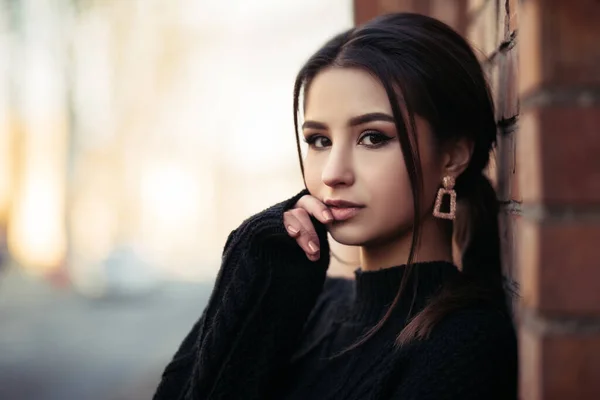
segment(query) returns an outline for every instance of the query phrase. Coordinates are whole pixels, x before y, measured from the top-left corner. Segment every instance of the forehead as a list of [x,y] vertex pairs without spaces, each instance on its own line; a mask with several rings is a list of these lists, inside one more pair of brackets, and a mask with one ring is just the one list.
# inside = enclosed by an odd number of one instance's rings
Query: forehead
[[368,73],[360,69],[332,67],[324,70],[317,74],[310,85],[306,94],[305,119],[328,121],[337,119],[345,120],[354,116],[374,112],[380,112],[392,115],[390,103],[384,88],[379,81]]

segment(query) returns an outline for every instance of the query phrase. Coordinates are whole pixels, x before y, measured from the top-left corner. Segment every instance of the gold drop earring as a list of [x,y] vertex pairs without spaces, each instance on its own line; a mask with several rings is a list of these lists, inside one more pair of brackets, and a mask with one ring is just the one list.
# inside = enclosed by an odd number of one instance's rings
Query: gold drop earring
[[[450,176],[443,177],[443,186],[445,187],[439,189],[437,196],[433,213],[435,217],[445,219],[454,220],[456,212],[456,191],[452,188],[454,188],[455,182],[454,178]],[[450,211],[446,213],[441,211],[441,206],[444,194],[450,195]]]

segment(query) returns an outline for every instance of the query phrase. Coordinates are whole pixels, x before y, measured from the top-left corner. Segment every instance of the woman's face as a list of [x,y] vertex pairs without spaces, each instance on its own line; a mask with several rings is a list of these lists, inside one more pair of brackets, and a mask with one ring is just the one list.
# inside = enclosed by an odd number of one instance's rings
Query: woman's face
[[[328,229],[335,240],[345,245],[366,246],[386,243],[404,235],[412,229],[414,211],[411,186],[393,119],[391,107],[383,86],[373,77],[360,69],[342,68],[328,68],[318,74],[312,82],[306,95],[306,104],[302,134],[310,145],[304,162],[306,183],[311,194],[330,206],[335,220]],[[418,143],[423,175],[424,188],[422,209],[426,212],[430,209],[443,176],[441,163],[438,159],[433,136],[426,121],[415,115]],[[335,201],[354,203],[357,207],[341,204],[336,207]]]

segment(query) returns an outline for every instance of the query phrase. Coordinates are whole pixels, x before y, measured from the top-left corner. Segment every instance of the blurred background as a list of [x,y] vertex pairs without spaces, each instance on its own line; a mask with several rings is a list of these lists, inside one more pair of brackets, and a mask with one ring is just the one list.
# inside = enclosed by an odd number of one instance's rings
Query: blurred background
[[305,60],[328,38],[353,24],[351,0],[252,0],[0,0],[0,346],[0,399],[149,399],[167,361],[203,309],[219,266],[222,247],[229,232],[248,216],[297,193],[303,187],[296,154],[292,113],[293,79]]

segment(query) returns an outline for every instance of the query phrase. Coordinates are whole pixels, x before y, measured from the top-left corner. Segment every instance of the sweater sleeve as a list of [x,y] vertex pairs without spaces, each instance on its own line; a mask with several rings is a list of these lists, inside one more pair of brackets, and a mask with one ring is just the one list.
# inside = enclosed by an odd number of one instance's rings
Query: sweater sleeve
[[517,344],[515,332],[509,317],[489,310],[471,310],[461,312],[441,323],[438,329],[434,330],[430,339],[416,345],[414,359],[405,371],[397,371],[393,374],[402,384],[390,398],[394,400],[443,400],[447,399],[478,400],[482,399],[495,400],[517,400]]
[[265,399],[272,385],[272,380],[276,379],[298,344],[303,327],[322,289],[329,261],[329,251],[325,226],[312,219],[319,237],[321,252],[320,261],[310,262],[294,239],[287,234],[283,222],[283,213],[294,205],[300,197],[308,193],[304,191],[288,200],[278,204],[246,220],[229,236],[223,253],[221,266],[211,296],[202,316],[180,347],[172,362],[188,363],[184,379],[181,373],[174,375],[180,378],[164,376],[154,399]]

